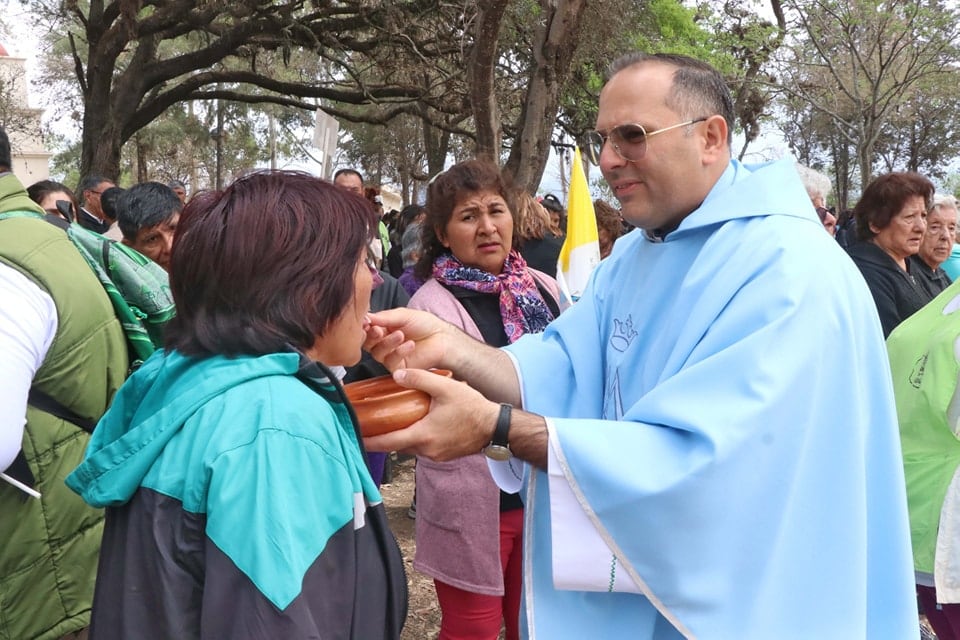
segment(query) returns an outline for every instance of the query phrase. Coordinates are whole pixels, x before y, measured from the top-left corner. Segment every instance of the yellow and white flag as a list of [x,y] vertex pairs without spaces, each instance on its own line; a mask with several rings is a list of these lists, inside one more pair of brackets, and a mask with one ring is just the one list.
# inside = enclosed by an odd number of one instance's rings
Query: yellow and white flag
[[574,152],[568,200],[566,237],[558,258],[557,280],[562,294],[571,302],[575,302],[581,297],[593,270],[600,263],[600,255],[596,217],[581,159],[579,147]]

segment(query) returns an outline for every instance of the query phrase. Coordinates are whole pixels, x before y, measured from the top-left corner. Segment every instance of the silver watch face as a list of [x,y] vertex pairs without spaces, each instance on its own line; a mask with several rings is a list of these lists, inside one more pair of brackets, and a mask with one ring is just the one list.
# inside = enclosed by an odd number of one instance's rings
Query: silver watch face
[[489,458],[496,461],[507,461],[514,456],[508,447],[496,444],[490,444],[483,449],[483,453]]

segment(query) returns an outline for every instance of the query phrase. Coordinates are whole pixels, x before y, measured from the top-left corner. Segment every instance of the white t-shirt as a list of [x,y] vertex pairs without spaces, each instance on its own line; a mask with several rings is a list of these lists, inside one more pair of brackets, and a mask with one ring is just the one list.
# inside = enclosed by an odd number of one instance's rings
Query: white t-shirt
[[0,262],[0,381],[0,471],[6,470],[20,452],[26,418],[27,397],[34,377],[45,358],[57,331],[58,319],[56,307],[52,297],[17,270]]

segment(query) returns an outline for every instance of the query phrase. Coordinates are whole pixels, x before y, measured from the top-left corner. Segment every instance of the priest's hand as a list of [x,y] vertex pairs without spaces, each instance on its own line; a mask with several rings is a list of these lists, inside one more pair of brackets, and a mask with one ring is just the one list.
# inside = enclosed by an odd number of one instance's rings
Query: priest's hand
[[391,371],[411,367],[422,369],[440,367],[451,368],[447,361],[449,334],[453,333],[453,327],[432,314],[423,311],[403,308],[398,308],[371,314],[367,317],[368,322],[366,326],[367,336],[363,346],[375,359],[383,364]]
[[378,436],[363,438],[366,450],[387,452],[396,451],[424,456],[437,461],[445,461],[479,452],[491,441],[499,412],[499,405],[488,400],[465,383],[417,369],[403,369],[394,373],[394,379],[401,385],[422,390],[432,397],[430,411],[425,417],[407,428]]
[[[395,372],[394,379],[403,386],[422,390],[432,396],[430,411],[423,419],[406,428],[378,436],[364,438],[365,447],[372,451],[398,451],[424,456],[437,461],[445,461],[479,452],[491,443],[500,411],[500,405],[486,399],[482,394],[466,384],[422,370],[406,369]],[[509,446],[513,455],[542,469],[547,467],[548,432],[546,420],[541,416],[514,408],[509,430]]]

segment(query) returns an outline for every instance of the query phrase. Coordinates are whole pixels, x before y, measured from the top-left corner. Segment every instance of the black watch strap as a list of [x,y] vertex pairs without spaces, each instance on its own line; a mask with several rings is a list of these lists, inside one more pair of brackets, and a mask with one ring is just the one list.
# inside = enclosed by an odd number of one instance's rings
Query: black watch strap
[[490,444],[485,447],[483,451],[486,456],[494,460],[501,461],[509,460],[512,456],[509,446],[509,434],[512,412],[512,405],[504,403],[501,405],[493,436]]
[[492,439],[491,444],[506,447],[509,445],[509,434],[512,412],[512,407],[510,404],[502,403],[500,409],[494,433]]

